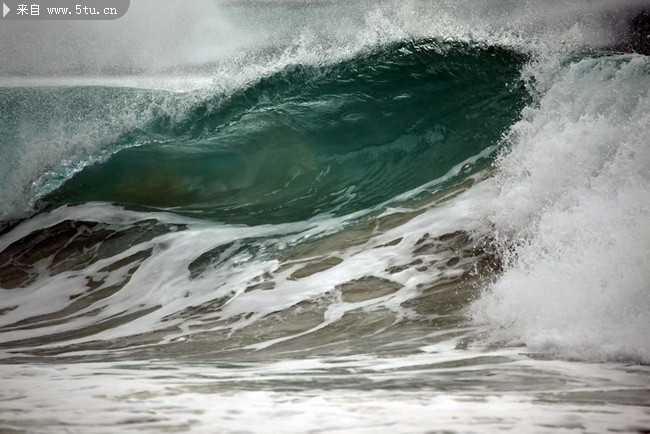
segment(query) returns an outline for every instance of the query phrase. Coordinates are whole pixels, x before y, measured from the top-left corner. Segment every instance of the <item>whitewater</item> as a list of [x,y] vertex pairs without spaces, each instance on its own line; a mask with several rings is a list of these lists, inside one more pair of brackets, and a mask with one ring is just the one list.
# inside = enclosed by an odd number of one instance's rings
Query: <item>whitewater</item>
[[133,1],[126,16],[112,22],[3,22],[0,28],[0,340],[0,432],[354,432],[648,432],[650,428],[650,197],[648,5],[638,1],[511,2],[429,1],[199,1],[187,3]]

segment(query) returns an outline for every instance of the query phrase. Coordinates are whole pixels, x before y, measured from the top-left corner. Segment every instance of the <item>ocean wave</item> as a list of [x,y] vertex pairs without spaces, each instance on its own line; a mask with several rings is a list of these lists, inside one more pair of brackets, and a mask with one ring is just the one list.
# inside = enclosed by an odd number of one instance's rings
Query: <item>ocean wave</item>
[[[472,20],[459,20],[452,8],[422,28],[409,9],[393,7],[363,10],[364,30],[344,46],[313,30],[220,62],[202,57],[199,65],[177,65],[172,74],[191,69],[197,80],[168,81],[155,76],[137,77],[33,79],[25,86],[14,83],[1,89],[2,117],[2,220],[17,219],[1,236],[0,273],[3,348],[6,358],[73,355],[85,360],[137,357],[259,357],[263,354],[394,350],[393,336],[412,350],[439,340],[427,328],[461,336],[453,343],[467,349],[485,323],[494,340],[526,344],[532,352],[591,359],[649,360],[643,325],[648,305],[647,277],[648,155],[643,143],[647,128],[647,57],[593,49],[613,38],[599,38],[593,27],[607,8],[568,11],[581,19],[541,21],[537,26],[516,26],[539,9],[528,5],[509,28],[496,9],[472,35]],[[386,20],[392,11],[404,20],[397,26]],[[471,325],[462,315],[470,304]]]
[[369,206],[440,177],[454,165],[495,144],[526,102],[526,92],[516,78],[526,57],[503,48],[432,40],[384,45],[342,62],[325,65],[293,65],[262,77],[245,86],[226,92],[222,87],[211,87],[182,93],[119,87],[5,88],[2,97],[11,115],[5,119],[3,147],[7,147],[3,185],[4,218],[18,217],[35,206],[99,200],[167,208],[233,221],[261,222],[261,218],[302,219],[320,212],[348,212]]

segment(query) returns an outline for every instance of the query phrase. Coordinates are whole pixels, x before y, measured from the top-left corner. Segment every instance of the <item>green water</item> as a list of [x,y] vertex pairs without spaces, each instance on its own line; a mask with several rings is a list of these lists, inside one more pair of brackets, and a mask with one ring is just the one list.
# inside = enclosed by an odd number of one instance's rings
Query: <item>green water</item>
[[[253,224],[303,220],[321,213],[343,214],[373,206],[444,175],[452,167],[495,143],[517,117],[528,96],[517,77],[525,57],[497,47],[484,47],[428,40],[396,44],[373,50],[346,61],[330,65],[289,67],[229,95],[217,94],[183,112],[181,116],[154,112],[144,126],[132,129],[107,146],[122,149],[100,163],[86,167],[43,200],[48,205],[94,201],[104,201],[168,209],[223,221]],[[139,98],[154,104],[162,98],[191,101],[191,94],[170,95],[160,91],[91,87],[41,91],[75,93],[68,104],[101,104],[100,100]],[[487,163],[483,160],[469,171]]]

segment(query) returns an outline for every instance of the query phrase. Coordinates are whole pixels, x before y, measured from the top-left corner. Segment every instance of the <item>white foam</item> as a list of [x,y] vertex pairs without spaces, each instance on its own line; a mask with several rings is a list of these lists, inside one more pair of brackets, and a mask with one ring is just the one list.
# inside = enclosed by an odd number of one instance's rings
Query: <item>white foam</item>
[[[629,432],[642,431],[650,421],[644,406],[606,403],[600,398],[574,402],[563,399],[563,392],[586,392],[599,397],[607,396],[607,383],[611,375],[631,389],[644,380],[643,373],[622,373],[605,366],[580,364],[549,369],[548,375],[570,374],[579,387],[558,390],[506,391],[479,389],[475,391],[447,391],[428,388],[413,390],[370,389],[362,390],[341,388],[330,390],[310,389],[268,390],[270,384],[301,380],[306,385],[331,376],[340,376],[342,370],[373,366],[382,360],[301,360],[224,368],[214,365],[178,365],[153,362],[110,365],[104,363],[65,365],[2,365],[3,388],[0,394],[4,401],[5,415],[0,427],[34,431],[46,425],[49,432],[90,431],[125,431],[241,432],[264,433],[272,425],[274,432],[289,433],[319,432],[380,433],[395,430],[402,432],[419,432],[431,430],[462,432],[508,432],[571,433],[580,430],[591,432],[622,431]],[[525,362],[492,367],[497,371],[515,370],[525,377]],[[372,383],[397,372],[378,370],[364,375]],[[472,367],[459,366],[453,372],[462,378],[472,378]],[[418,376],[417,368],[409,367],[412,371],[402,369],[400,374]],[[233,382],[237,384],[235,391],[226,388]],[[445,382],[444,373],[439,378]]]
[[474,319],[496,326],[493,338],[525,343],[530,350],[588,359],[617,359],[650,361],[650,339],[648,317],[650,310],[650,150],[647,142],[650,110],[650,59],[637,54],[594,58],[587,58],[556,70],[537,70],[536,74],[550,74],[555,77],[552,83],[539,79],[542,97],[538,107],[525,109],[523,118],[510,132],[511,151],[497,161],[498,173],[492,181],[496,197],[477,211],[486,215],[484,232],[496,239],[504,255],[505,271],[491,289],[473,307]]

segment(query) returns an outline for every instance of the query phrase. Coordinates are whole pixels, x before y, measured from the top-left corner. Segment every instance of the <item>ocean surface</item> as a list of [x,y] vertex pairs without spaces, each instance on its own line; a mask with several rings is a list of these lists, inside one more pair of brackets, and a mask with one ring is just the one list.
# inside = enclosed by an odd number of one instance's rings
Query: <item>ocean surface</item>
[[141,0],[116,22],[1,22],[0,60],[0,431],[9,433],[162,432],[285,433],[650,432],[650,57],[632,40],[644,2],[409,1],[163,2]]

